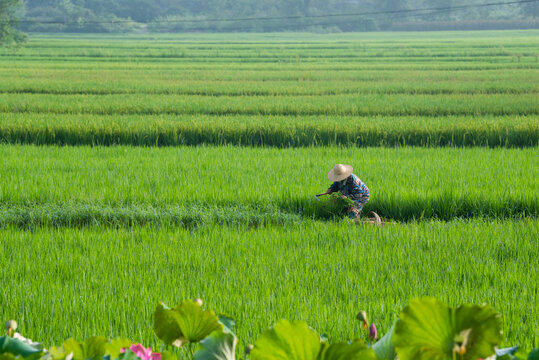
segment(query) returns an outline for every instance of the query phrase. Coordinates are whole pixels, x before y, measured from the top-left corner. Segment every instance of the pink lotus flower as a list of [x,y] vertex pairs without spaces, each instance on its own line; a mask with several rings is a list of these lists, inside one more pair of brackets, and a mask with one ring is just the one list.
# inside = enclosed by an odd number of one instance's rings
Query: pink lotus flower
[[[131,350],[138,357],[142,360],[161,360],[161,354],[159,353],[152,353],[152,350],[149,346],[146,350],[142,344],[132,344],[129,350]],[[122,349],[121,352],[124,353],[126,349]]]

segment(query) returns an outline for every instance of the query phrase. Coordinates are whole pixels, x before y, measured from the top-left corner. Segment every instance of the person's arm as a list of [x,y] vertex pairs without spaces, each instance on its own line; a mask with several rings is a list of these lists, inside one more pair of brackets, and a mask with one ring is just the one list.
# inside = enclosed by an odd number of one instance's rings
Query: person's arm
[[339,191],[338,183],[336,182],[335,182],[328,188],[327,193],[330,194],[331,194],[331,193]]

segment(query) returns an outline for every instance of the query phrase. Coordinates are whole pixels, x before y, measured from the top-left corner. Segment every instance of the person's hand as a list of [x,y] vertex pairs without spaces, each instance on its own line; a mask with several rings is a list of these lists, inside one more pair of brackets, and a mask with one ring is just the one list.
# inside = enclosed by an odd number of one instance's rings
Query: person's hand
[[333,190],[330,188],[329,187],[326,193],[329,194],[333,193]]
[[343,195],[341,195],[340,198],[343,199],[347,199],[347,196]]

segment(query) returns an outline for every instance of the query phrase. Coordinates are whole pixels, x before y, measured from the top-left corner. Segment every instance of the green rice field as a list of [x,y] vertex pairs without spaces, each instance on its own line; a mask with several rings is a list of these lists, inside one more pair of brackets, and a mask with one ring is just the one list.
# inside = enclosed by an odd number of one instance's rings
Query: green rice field
[[330,185],[326,177],[326,166],[338,160],[348,163],[359,163],[356,168],[371,191],[372,199],[366,206],[365,211],[374,210],[393,220],[402,221],[425,218],[448,220],[473,217],[498,218],[535,218],[539,212],[539,177],[530,176],[530,170],[537,169],[537,150],[530,148],[523,149],[449,148],[347,148],[327,147],[286,149],[235,147],[186,147],[164,148],[100,147],[47,147],[12,145],[0,147],[0,153],[5,162],[0,174],[3,184],[0,194],[0,202],[8,209],[37,209],[51,206],[66,207],[95,205],[106,207],[144,206],[159,211],[172,207],[192,208],[241,206],[246,209],[274,209],[279,213],[297,214],[309,218],[324,218],[313,196]]
[[201,144],[288,147],[329,145],[360,146],[452,146],[535,147],[539,145],[538,54],[536,30],[535,31],[484,32],[474,38],[473,33],[325,35],[298,34],[268,35],[165,35],[143,36],[37,36],[22,49],[0,49],[0,142],[51,145],[126,145],[169,146]]
[[82,339],[96,333],[109,337],[125,336],[159,348],[158,341],[152,330],[152,315],[158,300],[172,305],[187,297],[202,297],[206,306],[235,316],[239,337],[246,343],[253,342],[258,334],[281,318],[304,320],[320,332],[331,334],[331,340],[344,340],[360,335],[361,324],[354,319],[358,311],[364,308],[382,332],[387,331],[409,298],[424,295],[434,295],[451,304],[488,302],[502,314],[505,335],[509,342],[531,346],[536,341],[538,268],[533,265],[539,255],[536,241],[532,241],[538,230],[537,222],[473,221],[445,223],[432,221],[382,228],[352,226],[347,222],[330,223],[306,221],[296,225],[253,228],[239,227],[205,226],[195,230],[165,227],[131,227],[39,228],[32,231],[21,231],[15,228],[1,229],[0,258],[3,264],[1,275],[6,291],[2,293],[2,316],[17,317],[24,332],[47,343],[57,343],[71,336]]
[[[330,342],[355,338],[362,330],[354,315],[365,309],[382,334],[390,328],[400,311],[413,297],[433,296],[451,305],[488,303],[501,313],[506,344],[533,348],[539,341],[539,30],[515,31],[323,34],[31,35],[27,45],[0,50],[0,320],[17,319],[22,334],[50,346],[71,337],[81,340],[92,335],[121,336],[163,350],[152,329],[153,311],[159,300],[173,306],[185,299],[203,298],[205,305],[236,319],[236,332],[244,346],[279,319],[304,320],[319,333],[329,334]],[[313,196],[328,189],[327,173],[337,163],[350,164],[372,193],[363,213],[374,210],[389,223],[383,227],[355,224],[327,212]]]

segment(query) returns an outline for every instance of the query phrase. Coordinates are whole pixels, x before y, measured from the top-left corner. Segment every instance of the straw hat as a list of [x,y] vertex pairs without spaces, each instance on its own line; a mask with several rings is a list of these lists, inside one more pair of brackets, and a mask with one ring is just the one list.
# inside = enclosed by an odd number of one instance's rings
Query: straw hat
[[334,182],[341,181],[345,179],[351,175],[353,170],[352,166],[348,165],[338,164],[328,173],[328,178],[329,180]]

